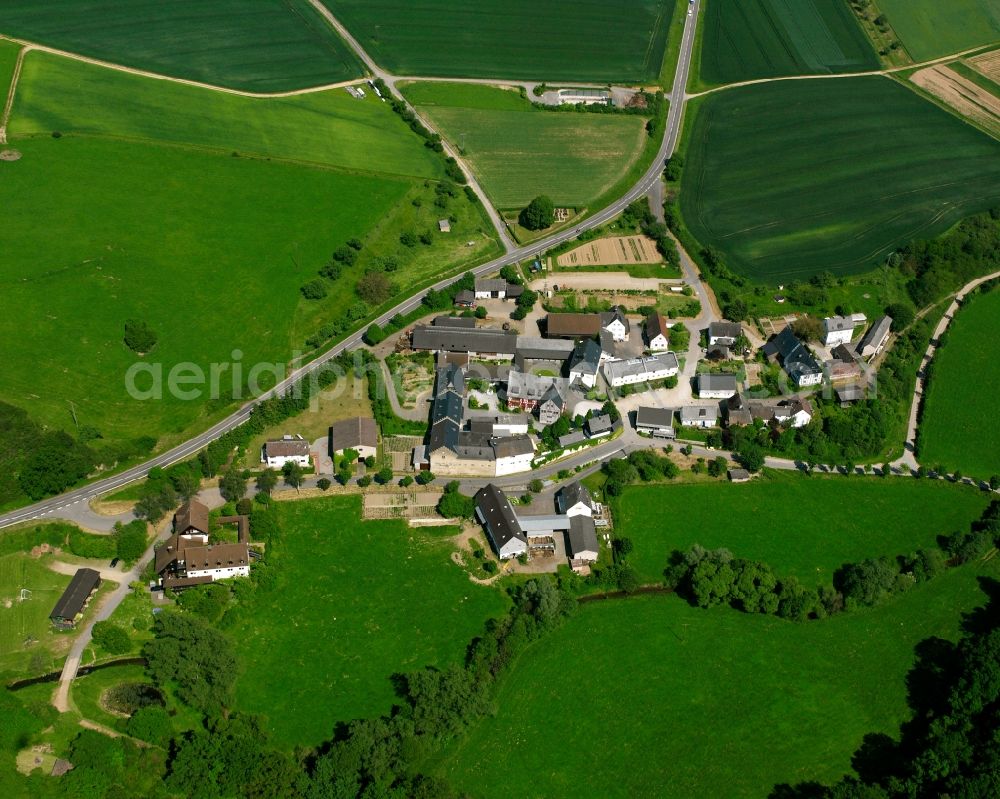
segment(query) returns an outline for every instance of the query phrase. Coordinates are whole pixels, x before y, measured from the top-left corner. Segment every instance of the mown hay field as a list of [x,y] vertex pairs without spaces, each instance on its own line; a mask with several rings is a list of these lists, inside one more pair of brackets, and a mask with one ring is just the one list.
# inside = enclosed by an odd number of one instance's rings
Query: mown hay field
[[399,75],[425,75],[579,81],[645,81],[658,77],[676,0],[579,0],[573,3],[539,3],[534,0],[479,0],[465,4],[447,0],[323,0],[330,9],[378,63]]
[[710,0],[704,11],[704,27],[699,76],[706,84],[721,84],[753,79],[787,75],[853,72],[878,69],[878,61],[875,53],[849,7],[843,0]]
[[645,117],[540,110],[510,90],[479,86],[456,89],[450,84],[415,84],[402,90],[453,145],[463,149],[468,163],[498,208],[520,208],[540,193],[550,196],[557,206],[583,208],[615,186],[639,160],[648,137],[645,131]]
[[880,264],[888,252],[912,239],[936,236],[960,219],[996,205],[1000,195],[1000,143],[884,76],[847,79],[787,81],[728,90],[706,97],[696,109],[691,126],[680,204],[685,223],[701,244],[717,247],[730,267],[754,279],[774,285],[828,271],[839,274],[862,273]]
[[144,0],[84,2],[77,0],[7,0],[0,8],[0,33],[121,65],[180,78],[256,92],[275,92],[334,83],[361,76],[360,67],[352,52],[306,0],[255,0],[252,4],[239,0]]

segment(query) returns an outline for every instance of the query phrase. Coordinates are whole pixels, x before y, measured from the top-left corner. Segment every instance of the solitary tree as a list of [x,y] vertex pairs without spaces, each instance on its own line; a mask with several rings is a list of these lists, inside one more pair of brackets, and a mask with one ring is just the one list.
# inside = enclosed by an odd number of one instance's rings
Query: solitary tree
[[256,486],[259,493],[269,495],[276,485],[278,477],[273,469],[268,468],[256,477]]
[[220,491],[225,499],[229,501],[237,501],[245,495],[247,488],[247,482],[238,471],[234,469],[229,469],[220,480]]
[[550,227],[555,220],[554,204],[550,198],[544,195],[536,196],[520,213],[519,218],[520,224],[529,230],[540,230]]
[[303,471],[302,467],[298,462],[290,461],[283,466],[283,473],[286,484],[297,489],[300,487],[303,481]]

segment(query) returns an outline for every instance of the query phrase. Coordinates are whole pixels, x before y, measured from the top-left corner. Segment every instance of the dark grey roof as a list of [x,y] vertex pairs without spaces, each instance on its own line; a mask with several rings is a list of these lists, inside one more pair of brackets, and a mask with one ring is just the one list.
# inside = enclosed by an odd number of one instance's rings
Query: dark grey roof
[[586,551],[599,552],[599,547],[595,524],[591,516],[578,515],[571,518],[569,530],[567,536],[569,544],[570,556],[575,558],[578,553]]
[[69,584],[57,602],[49,617],[53,622],[61,619],[72,621],[78,613],[82,611],[87,600],[93,591],[99,587],[101,580],[100,575],[96,570],[88,568],[82,568],[77,570]]
[[737,387],[736,376],[731,374],[719,374],[703,373],[698,376],[699,391],[736,391]]
[[491,444],[491,434],[463,431],[458,433],[456,443],[453,449],[458,455],[469,459],[492,460],[494,456],[493,448]]
[[490,483],[481,489],[475,494],[474,499],[477,510],[495,547],[498,551],[511,540],[517,539],[527,543],[527,538],[524,534],[513,510],[505,493],[494,484]]
[[799,376],[820,373],[821,368],[807,348],[795,335],[790,327],[785,327],[781,332],[765,345],[764,351],[766,355],[776,354],[781,357],[785,370],[792,378],[797,380]]
[[492,443],[493,453],[496,458],[509,457],[534,453],[534,446],[532,440],[527,436],[507,436],[493,439]]
[[462,369],[458,364],[449,364],[439,369],[436,374],[435,396],[442,396],[448,392],[454,392],[459,394],[463,394],[465,390],[464,374]]
[[444,448],[454,450],[458,445],[460,429],[459,423],[447,418],[436,423],[432,426],[427,449],[428,453],[432,453]]
[[713,422],[718,418],[719,406],[711,404],[707,405],[683,406],[680,409],[681,421],[690,420],[706,421],[711,419]]
[[593,505],[592,497],[588,489],[580,481],[573,481],[562,488],[560,492],[560,506],[564,511],[582,501],[588,507],[592,509]]
[[374,419],[363,417],[352,417],[331,424],[330,434],[333,452],[358,446],[377,447],[378,439],[378,428]]
[[674,413],[674,409],[666,408],[658,408],[647,406],[642,406],[637,409],[636,416],[636,425],[646,427],[669,428],[673,426]]
[[585,372],[596,374],[600,364],[601,354],[601,348],[594,339],[588,339],[579,343],[575,346],[570,359],[570,371]]
[[461,290],[455,295],[454,304],[465,305],[474,304],[475,300],[474,292],[470,290]]
[[621,321],[627,334],[630,329],[630,323],[620,306],[616,306],[610,311],[600,313],[601,328],[605,328],[616,321]]
[[524,286],[513,283],[508,283],[506,289],[506,294],[508,298],[518,298],[524,293]]
[[519,336],[517,343],[516,355],[520,358],[527,360],[564,360],[573,352],[574,346],[572,341],[561,339],[548,339],[530,336]]
[[495,292],[506,291],[508,283],[502,279],[477,278],[475,281],[475,292]]
[[565,404],[565,400],[554,383],[553,383],[543,395],[540,400],[539,404],[543,406],[549,403],[553,403],[561,410]]
[[824,319],[824,329],[828,332],[837,332],[849,330],[853,330],[857,326],[857,322],[852,317],[835,316],[833,317],[828,317]]
[[411,341],[413,349],[422,350],[444,350],[454,352],[476,352],[494,354],[512,354],[516,351],[517,334],[493,328],[481,328],[471,329],[450,327],[416,326],[413,331]]
[[432,425],[442,420],[449,419],[460,424],[464,416],[464,407],[462,395],[450,391],[434,399],[432,407]]
[[738,323],[726,321],[711,322],[708,329],[710,338],[718,338],[731,339],[734,341],[742,334],[742,326]]
[[728,478],[733,481],[750,479],[750,472],[741,468],[728,469]]
[[559,447],[566,447],[581,443],[588,439],[583,431],[574,431],[558,438]]
[[844,403],[849,402],[853,402],[864,399],[866,395],[866,385],[854,383],[833,388],[838,401]]
[[488,435],[492,435],[494,422],[492,417],[490,417],[471,419],[469,422],[469,429],[471,433]]
[[605,414],[591,417],[586,423],[587,427],[591,435],[601,432],[612,430],[613,424],[610,415]]
[[857,351],[861,353],[865,347],[875,347],[879,346],[891,330],[892,318],[888,316],[882,316],[871,325],[857,345]]
[[437,316],[432,321],[432,325],[436,327],[454,327],[468,329],[476,327],[476,320],[472,317],[448,316]]

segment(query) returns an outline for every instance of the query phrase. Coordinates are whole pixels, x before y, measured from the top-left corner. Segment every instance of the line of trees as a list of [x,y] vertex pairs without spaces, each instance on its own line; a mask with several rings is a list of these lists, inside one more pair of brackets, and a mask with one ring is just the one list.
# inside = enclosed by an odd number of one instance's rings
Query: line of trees
[[724,604],[748,613],[762,613],[799,621],[826,617],[842,611],[879,605],[918,584],[932,579],[950,566],[960,565],[982,556],[997,544],[1000,537],[1000,502],[994,501],[979,520],[967,530],[940,537],[940,547],[926,547],[906,555],[872,558],[842,565],[833,575],[832,584],[811,588],[803,586],[795,577],[778,577],[767,563],[736,557],[727,549],[708,550],[696,544],[685,552],[674,550],[664,573],[666,585],[700,608]]

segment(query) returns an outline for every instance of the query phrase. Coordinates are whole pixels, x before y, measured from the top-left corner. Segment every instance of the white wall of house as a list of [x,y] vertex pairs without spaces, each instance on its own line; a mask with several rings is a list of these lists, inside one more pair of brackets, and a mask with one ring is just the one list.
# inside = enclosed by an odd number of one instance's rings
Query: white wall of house
[[699,389],[699,397],[705,399],[726,399],[732,397],[737,393],[735,389],[727,390],[703,390]]
[[578,516],[583,516],[592,517],[592,510],[586,503],[579,501],[570,507],[565,509],[565,515],[569,517]]
[[715,426],[717,423],[717,419],[713,418],[699,418],[695,419],[682,419],[681,424],[685,427],[692,427],[709,428]]
[[498,553],[501,560],[506,560],[524,553],[528,552],[528,546],[526,542],[515,538],[513,538],[500,549]]
[[208,541],[208,535],[203,533],[192,530],[192,531],[185,533],[181,533],[179,537],[182,539],[189,541],[195,541],[207,545]]
[[308,468],[312,466],[312,462],[310,456],[306,455],[300,456],[265,456],[262,460],[268,467],[276,469],[282,469],[286,463],[293,462],[297,463],[304,468]]
[[213,581],[233,577],[248,577],[250,570],[248,565],[241,566],[223,567],[210,569],[196,570],[186,570],[186,577],[190,578],[195,577],[210,577]]
[[573,558],[574,560],[578,560],[592,562],[597,562],[599,555],[599,553],[593,550],[581,550],[574,553]]
[[669,350],[669,341],[663,334],[659,334],[649,341],[649,349],[654,352],[661,351],[665,351]]
[[819,372],[815,374],[805,375],[801,375],[797,381],[798,386],[803,387],[817,385],[821,384],[823,379],[823,374]]
[[603,328],[612,334],[613,341],[620,342],[628,341],[629,336],[624,325],[620,320],[616,319]]
[[569,374],[569,378],[571,382],[579,379],[583,385],[589,388],[593,388],[596,384],[596,374],[588,371],[581,371],[571,370]]
[[528,433],[528,424],[526,419],[524,422],[496,423],[493,426],[493,434],[496,436],[503,436],[524,435]]
[[532,467],[532,461],[534,457],[534,452],[521,455],[497,458],[495,462],[496,466],[496,476],[500,476],[512,474],[530,470]]
[[843,344],[849,344],[853,336],[854,329],[850,328],[845,330],[830,331],[826,333],[825,342],[826,346],[833,347]]
[[[678,369],[674,368],[662,368],[654,370],[635,374],[630,374],[622,376],[618,375],[614,376],[610,381],[613,387],[619,387],[625,385],[631,385],[649,381],[655,381],[665,379],[674,376],[678,374]],[[608,376],[606,371],[605,376]]]
[[[350,448],[358,452],[360,458],[375,457],[377,454],[377,448],[363,445],[358,445]],[[334,452],[334,456],[338,457],[342,456],[344,451],[342,448]]]

